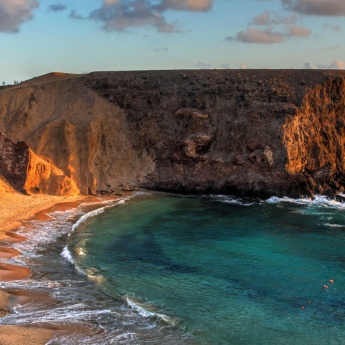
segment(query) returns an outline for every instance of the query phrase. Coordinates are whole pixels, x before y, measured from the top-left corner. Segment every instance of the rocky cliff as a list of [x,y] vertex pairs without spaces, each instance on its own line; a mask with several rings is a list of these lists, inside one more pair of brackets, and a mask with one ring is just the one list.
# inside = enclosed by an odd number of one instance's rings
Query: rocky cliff
[[16,191],[28,194],[35,194],[39,193],[63,196],[62,195],[70,196],[79,195],[79,189],[71,179],[64,175],[62,170],[47,162],[43,159],[34,154],[25,142],[15,142],[0,133],[0,169],[1,191],[10,191],[12,186]]
[[[0,89],[0,131],[13,140],[27,143],[33,155],[50,165],[50,187],[43,187],[36,182],[24,190],[56,194],[73,193],[91,194],[127,185],[152,189],[184,192],[237,194],[243,196],[267,197],[272,195],[289,196],[311,195],[317,193],[333,194],[344,189],[345,91],[345,71],[289,70],[191,70],[187,71],[99,72],[84,75],[49,74],[6,89]],[[29,180],[30,172],[41,169],[30,168],[24,179]]]

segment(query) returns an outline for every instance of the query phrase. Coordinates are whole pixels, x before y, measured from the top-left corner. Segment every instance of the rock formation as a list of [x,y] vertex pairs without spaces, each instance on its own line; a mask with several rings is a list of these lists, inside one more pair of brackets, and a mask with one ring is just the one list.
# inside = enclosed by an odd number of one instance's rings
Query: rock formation
[[0,133],[0,167],[1,187],[6,191],[11,187],[20,192],[28,194],[36,194],[40,193],[44,194],[72,196],[79,194],[79,189],[71,179],[65,176],[61,170],[34,154],[25,142],[15,142]]
[[85,75],[49,74],[0,91],[0,131],[13,140],[28,143],[26,151],[31,161],[12,171],[22,171],[29,167],[28,172],[18,177],[16,189],[24,188],[26,192],[36,192],[56,194],[90,194],[125,186],[191,193],[220,193],[261,197],[290,195],[294,197],[319,193],[333,194],[344,189],[345,91],[345,71],[289,70],[192,70],[186,71],[98,72]]

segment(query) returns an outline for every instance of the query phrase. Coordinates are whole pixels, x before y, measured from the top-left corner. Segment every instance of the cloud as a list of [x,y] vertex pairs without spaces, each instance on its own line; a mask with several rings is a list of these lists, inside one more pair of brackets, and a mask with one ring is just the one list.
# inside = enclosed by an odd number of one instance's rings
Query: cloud
[[[176,22],[167,22],[164,15],[166,11],[179,11],[202,12],[210,10],[213,4],[213,0],[134,0],[130,1],[126,0],[103,0],[102,5],[90,13],[89,19],[102,22],[104,30],[109,32],[114,31],[122,32],[132,27],[154,27],[159,32],[177,32]],[[73,18],[80,19],[80,17],[76,12],[72,12],[70,16]]]
[[252,24],[257,25],[269,25],[270,23],[270,15],[268,11],[267,11],[262,14],[260,14],[253,18],[252,23]]
[[308,29],[303,27],[297,26],[289,26],[288,29],[288,33],[284,36],[289,37],[307,37],[311,35],[311,30]]
[[304,66],[307,69],[345,69],[345,61],[339,60],[333,60],[331,63],[327,64],[322,64],[314,65],[308,62],[305,63]]
[[342,30],[340,26],[338,25],[331,25],[327,23],[323,25],[324,29],[328,29],[333,31],[336,32],[341,32]]
[[295,15],[284,17],[286,16],[281,16],[281,15],[274,12],[265,11],[264,13],[257,15],[259,16],[254,17],[251,23],[253,25],[259,25],[257,26],[266,25],[289,25],[293,24],[297,21],[297,17]]
[[345,0],[282,0],[283,6],[287,9],[298,13],[310,15],[327,16],[345,16]]
[[316,69],[317,67],[313,65],[309,62],[307,62],[304,64],[304,68],[307,69]]
[[75,19],[80,20],[87,19],[87,17],[84,17],[77,13],[76,10],[72,10],[70,13],[69,17],[73,19]]
[[50,5],[48,8],[48,10],[55,12],[63,11],[67,9],[67,6],[63,4],[58,3],[56,4]]
[[170,9],[174,10],[187,11],[195,11],[193,12],[207,11],[211,9],[213,2],[213,0],[162,0],[161,4],[158,6],[160,7],[164,10]]
[[245,31],[241,31],[237,33],[236,38],[239,41],[246,43],[271,44],[281,43],[286,39],[292,37],[307,37],[311,35],[311,30],[303,27],[295,26],[288,26],[286,32],[281,32],[275,31],[274,32],[272,28],[268,28],[264,30],[260,30],[255,28],[249,28]]
[[167,23],[164,17],[149,0],[135,0],[131,2],[119,0],[120,1],[113,1],[106,0],[103,4],[101,8],[95,10],[90,14],[90,18],[94,20],[103,22],[103,29],[108,32],[113,31],[117,31],[121,32],[130,27],[152,26],[156,28],[158,32],[171,32],[176,31],[175,24]]
[[245,31],[241,31],[237,33],[236,38],[239,41],[247,43],[273,44],[282,42],[284,38],[282,34],[277,32],[273,32],[272,29],[269,28],[265,30],[261,30],[254,28],[249,28]]
[[33,15],[33,10],[38,7],[38,2],[35,0],[0,0],[0,32],[4,32],[13,33],[18,32],[21,24],[26,21],[32,19]]

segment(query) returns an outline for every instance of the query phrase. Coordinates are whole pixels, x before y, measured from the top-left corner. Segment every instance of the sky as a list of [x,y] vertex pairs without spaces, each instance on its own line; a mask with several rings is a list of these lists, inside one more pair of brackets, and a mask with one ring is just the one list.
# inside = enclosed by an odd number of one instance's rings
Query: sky
[[345,69],[345,0],[71,0],[0,0],[0,35],[1,49],[0,82],[13,83],[54,71],[73,73],[85,73],[96,71],[150,70],[161,69],[189,69],[286,68],[290,69],[319,68]]

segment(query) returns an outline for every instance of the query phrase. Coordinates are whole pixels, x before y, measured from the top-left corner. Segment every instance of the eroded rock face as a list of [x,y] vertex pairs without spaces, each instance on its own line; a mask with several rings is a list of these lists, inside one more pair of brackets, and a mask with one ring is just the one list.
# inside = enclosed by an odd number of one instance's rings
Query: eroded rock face
[[69,178],[64,175],[63,171],[39,157],[30,150],[26,142],[15,142],[0,133],[0,176],[4,177],[7,183],[17,191],[28,194],[46,194],[64,196],[74,196],[79,195],[79,190],[75,183]]
[[320,192],[331,193],[344,188],[344,83],[345,71],[287,70],[214,70],[205,71],[98,72],[82,76],[46,76],[0,91],[0,130],[11,138],[27,142],[32,150],[47,162],[59,169],[58,176],[62,173],[73,182],[83,195],[127,186],[180,192],[219,193],[264,197],[275,195],[301,196]]
[[319,193],[332,193],[333,189],[343,190],[343,175],[345,172],[345,79],[341,77],[329,78],[324,84],[317,86],[307,94],[301,106],[294,117],[289,117],[283,127],[283,137],[287,152],[288,160],[286,166],[287,171],[292,174],[304,174],[309,184],[309,188]]

